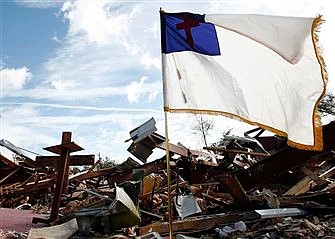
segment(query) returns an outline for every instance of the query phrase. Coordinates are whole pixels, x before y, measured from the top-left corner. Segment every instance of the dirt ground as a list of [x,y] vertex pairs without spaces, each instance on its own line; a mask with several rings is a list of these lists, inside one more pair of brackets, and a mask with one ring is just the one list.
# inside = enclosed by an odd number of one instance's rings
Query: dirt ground
[[27,232],[32,228],[38,228],[44,226],[41,224],[32,224],[32,218],[35,217],[41,217],[41,214],[34,213],[32,210],[24,210],[14,209],[4,208],[0,208],[0,227],[4,232],[9,231],[23,232]]

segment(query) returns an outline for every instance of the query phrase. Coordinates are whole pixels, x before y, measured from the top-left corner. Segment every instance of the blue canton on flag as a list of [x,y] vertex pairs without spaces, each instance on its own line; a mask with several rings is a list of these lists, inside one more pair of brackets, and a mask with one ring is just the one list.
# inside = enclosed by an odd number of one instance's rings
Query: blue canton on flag
[[204,19],[204,15],[194,14],[184,12],[186,13],[161,13],[162,41],[162,53],[168,53],[186,51],[192,51],[200,53],[206,55],[220,55],[220,49],[216,32],[214,24],[206,23]]

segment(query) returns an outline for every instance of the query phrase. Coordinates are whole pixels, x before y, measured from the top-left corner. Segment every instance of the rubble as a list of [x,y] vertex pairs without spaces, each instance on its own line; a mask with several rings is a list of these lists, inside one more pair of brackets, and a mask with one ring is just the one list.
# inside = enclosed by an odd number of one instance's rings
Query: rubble
[[[177,238],[335,238],[335,121],[323,126],[323,136],[324,148],[321,152],[300,150],[287,146],[284,138],[273,136],[262,137],[262,129],[250,131],[243,137],[225,136],[220,146],[206,147],[202,151],[185,148],[181,143],[175,144],[169,143],[170,155],[172,211],[172,229]],[[31,229],[28,238],[32,238],[37,233],[43,231],[45,237],[50,233],[64,238],[65,229],[60,229],[62,224],[71,229],[66,237],[79,238],[102,238],[106,235],[118,237],[161,238],[169,236],[169,218],[166,156],[149,162],[146,161],[155,148],[166,150],[167,146],[164,137],[156,133],[155,123],[153,118],[130,132],[131,138],[125,142],[132,141],[128,149],[137,160],[129,158],[122,164],[105,168],[99,168],[99,160],[95,160],[94,155],[71,155],[82,148],[71,141],[71,132],[63,132],[61,144],[44,149],[57,155],[51,156],[38,156],[32,160],[19,151],[22,161],[17,164],[0,155],[0,207],[23,209],[29,208],[39,212],[47,213],[47,217],[32,217],[32,222],[42,225],[43,229]],[[76,173],[72,172],[71,167],[89,165],[89,169]],[[0,231],[0,238],[10,238],[9,231]],[[3,146],[18,150],[7,141],[1,141]],[[27,237],[28,231],[19,237]],[[1,221],[9,220],[0,216]],[[253,138],[249,135],[256,132]]]

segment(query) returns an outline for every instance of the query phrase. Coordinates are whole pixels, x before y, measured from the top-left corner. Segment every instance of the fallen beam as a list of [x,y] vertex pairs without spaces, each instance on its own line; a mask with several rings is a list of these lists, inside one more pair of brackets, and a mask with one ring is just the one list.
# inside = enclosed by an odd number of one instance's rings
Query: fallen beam
[[[94,155],[92,154],[90,155],[74,155],[70,156],[69,161],[69,166],[76,166],[89,165],[93,165],[94,163]],[[40,167],[51,166],[56,166],[60,159],[60,157],[58,156],[37,156],[35,161]]]

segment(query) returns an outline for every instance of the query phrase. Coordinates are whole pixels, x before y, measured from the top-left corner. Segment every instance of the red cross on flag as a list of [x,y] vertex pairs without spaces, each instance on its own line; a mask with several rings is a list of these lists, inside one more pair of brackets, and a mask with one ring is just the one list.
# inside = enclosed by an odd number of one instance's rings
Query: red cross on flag
[[203,15],[188,13],[167,13],[161,12],[161,31],[164,104],[164,110],[168,112],[182,112],[219,114],[237,119],[263,128],[288,138],[288,144],[302,149],[317,150],[322,150],[322,133],[320,119],[317,112],[317,106],[325,91],[326,83],[326,72],[324,62],[319,50],[317,31],[322,21],[320,17],[316,18],[305,18],[259,15],[239,15],[209,14]]

